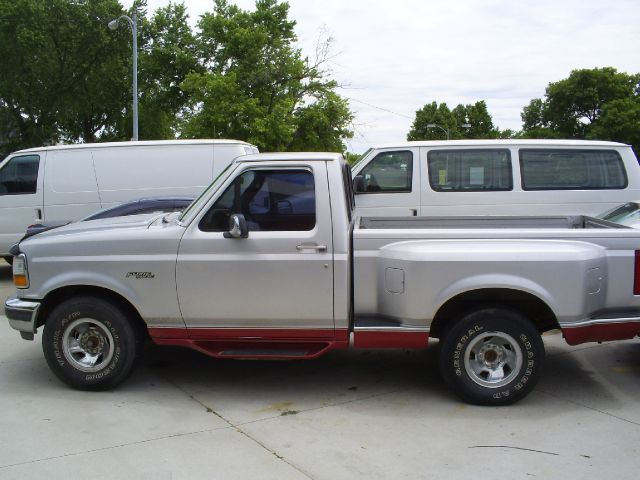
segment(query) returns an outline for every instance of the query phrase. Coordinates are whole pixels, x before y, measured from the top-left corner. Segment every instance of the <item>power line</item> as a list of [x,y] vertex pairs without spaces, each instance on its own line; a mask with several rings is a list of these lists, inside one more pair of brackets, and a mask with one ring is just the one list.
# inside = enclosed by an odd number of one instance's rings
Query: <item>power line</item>
[[414,120],[414,117],[410,117],[410,116],[393,111],[385,108],[374,105],[370,103],[359,100],[349,97],[344,96],[347,100],[366,105],[379,110],[412,120]]

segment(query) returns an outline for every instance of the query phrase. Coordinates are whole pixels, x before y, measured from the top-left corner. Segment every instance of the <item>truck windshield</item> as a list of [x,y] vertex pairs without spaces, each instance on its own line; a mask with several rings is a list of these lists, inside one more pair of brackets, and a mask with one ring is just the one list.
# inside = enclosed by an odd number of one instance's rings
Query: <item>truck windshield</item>
[[232,162],[223,169],[211,184],[211,185],[202,192],[182,213],[178,219],[178,222],[182,222],[189,215],[193,212],[198,210],[204,199],[209,198],[209,193],[218,188],[218,185],[221,180],[226,177],[226,173],[230,168],[233,164]]

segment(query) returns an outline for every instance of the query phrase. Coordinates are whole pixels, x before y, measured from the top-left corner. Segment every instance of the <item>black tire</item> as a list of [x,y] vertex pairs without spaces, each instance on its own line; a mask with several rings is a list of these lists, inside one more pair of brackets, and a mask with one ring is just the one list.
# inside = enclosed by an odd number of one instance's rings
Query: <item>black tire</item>
[[112,388],[124,381],[132,371],[141,346],[141,337],[134,325],[121,308],[113,303],[97,297],[78,297],[66,301],[57,306],[48,316],[44,328],[42,343],[45,358],[50,368],[59,379],[76,389],[85,390],[104,390]]
[[4,256],[3,258],[9,265],[13,265],[13,256]]
[[465,401],[473,404],[495,406],[512,404],[520,400],[532,391],[539,378],[544,361],[545,351],[541,337],[534,325],[524,316],[518,312],[510,309],[497,307],[483,307],[467,313],[445,332],[441,341],[439,356],[440,371],[445,381],[454,392]]

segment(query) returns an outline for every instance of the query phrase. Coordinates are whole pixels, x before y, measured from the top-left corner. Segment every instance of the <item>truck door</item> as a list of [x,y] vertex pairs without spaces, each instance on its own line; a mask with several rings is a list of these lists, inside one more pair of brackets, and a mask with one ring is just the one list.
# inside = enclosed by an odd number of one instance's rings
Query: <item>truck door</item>
[[[197,219],[192,222],[182,239],[177,260],[177,285],[180,308],[190,336],[202,338],[243,337],[256,339],[276,337],[286,331],[290,337],[310,339],[332,337],[334,329],[333,302],[333,251],[327,175],[324,162],[312,162],[311,165],[267,167],[247,164],[221,189],[219,194]],[[248,238],[225,238],[223,234],[229,229],[229,218],[232,213],[242,213],[248,224]]]

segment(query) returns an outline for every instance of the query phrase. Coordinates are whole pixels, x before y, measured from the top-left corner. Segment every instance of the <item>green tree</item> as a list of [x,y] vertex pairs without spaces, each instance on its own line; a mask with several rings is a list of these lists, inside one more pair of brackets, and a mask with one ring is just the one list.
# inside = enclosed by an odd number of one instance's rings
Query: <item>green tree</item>
[[486,103],[483,99],[472,105],[466,105],[466,112],[467,122],[470,126],[465,132],[465,138],[486,139],[496,138],[499,136],[499,132],[493,124],[492,118],[488,111]]
[[243,139],[255,144],[262,150],[344,150],[343,139],[352,137],[350,126],[352,115],[345,100],[336,93],[336,82],[327,79],[323,67],[326,56],[312,62],[294,47],[296,36],[294,30],[295,22],[288,19],[289,5],[275,0],[257,0],[255,11],[246,11],[223,0],[216,0],[213,12],[203,15],[199,23],[200,33],[199,39],[201,62],[207,71],[188,74],[181,87],[191,100],[191,107],[182,126],[182,135],[186,137],[227,137]]
[[[143,15],[140,24],[139,89],[139,117],[140,139],[149,139],[174,138],[179,127],[179,121],[189,100],[189,96],[180,86],[189,73],[205,71],[198,59],[198,48],[197,39],[188,22],[189,17],[184,4],[169,3],[166,7],[158,8],[149,20]],[[130,114],[123,119],[124,123],[120,126],[118,134],[122,136],[131,131],[132,118]]]
[[589,128],[601,115],[603,106],[608,102],[632,97],[637,93],[640,76],[617,72],[614,67],[576,70],[572,71],[568,78],[549,84],[546,90],[546,98],[544,112],[544,118],[552,129],[556,131],[561,137],[572,138],[585,138]]
[[522,136],[526,138],[540,138],[544,139],[551,138],[557,138],[558,134],[551,128],[545,117],[545,105],[544,100],[537,98],[531,100],[529,104],[522,109],[521,118],[523,123]]
[[114,123],[121,115],[121,110],[127,91],[125,45],[124,38],[112,35],[105,27],[109,20],[123,13],[121,5],[115,0],[70,1],[66,0],[0,0],[0,57],[2,61],[2,74],[0,78],[0,103],[11,119],[17,134],[17,139],[11,146],[24,147],[66,140],[94,141],[106,125]]
[[640,153],[640,97],[634,94],[634,97],[610,101],[603,105],[600,116],[591,126],[587,134],[587,138],[604,140],[621,141],[633,145],[636,153]]
[[[444,102],[439,104],[435,101],[431,103],[424,105],[424,107],[416,112],[415,119],[407,136],[407,140],[411,141],[416,140],[430,140],[447,139],[447,134],[443,129],[449,132],[449,138],[456,138],[458,133],[456,116]],[[430,126],[428,125],[437,125],[437,127]]]
[[448,131],[450,139],[486,139],[497,138],[503,135],[493,124],[492,118],[488,111],[486,101],[479,101],[474,104],[463,105],[459,104],[451,111],[445,103],[432,102],[416,112],[416,116],[407,138],[409,140],[423,140],[446,139],[446,132],[437,127],[428,127],[428,125],[436,125]]
[[638,102],[640,75],[620,72],[611,67],[575,70],[566,79],[550,83],[546,90],[545,99],[533,99],[523,110],[521,116],[523,123],[523,136],[530,138],[584,138],[614,140],[632,144],[637,150],[640,145],[637,132],[640,127],[638,120]]

